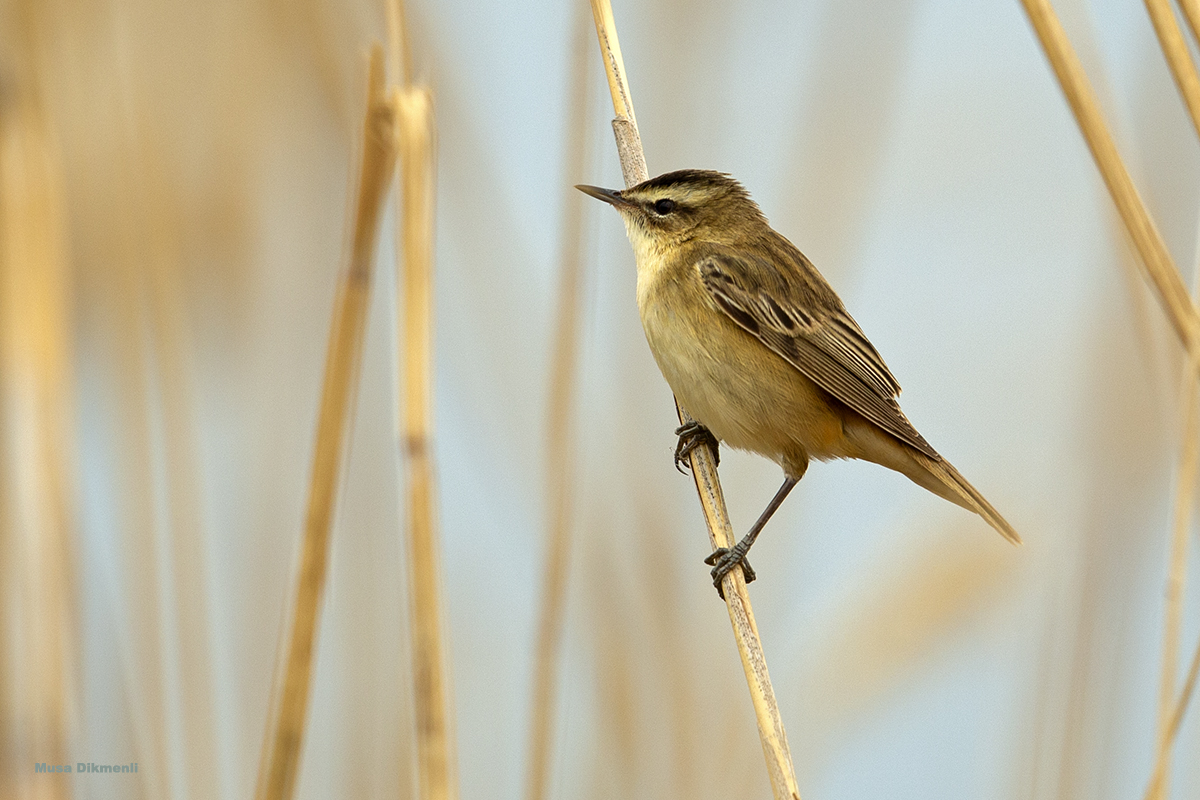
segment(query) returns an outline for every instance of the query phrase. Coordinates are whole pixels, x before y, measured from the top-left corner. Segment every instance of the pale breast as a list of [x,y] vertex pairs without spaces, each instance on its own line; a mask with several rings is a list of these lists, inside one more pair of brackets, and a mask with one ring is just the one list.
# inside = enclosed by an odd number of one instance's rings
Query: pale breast
[[639,274],[638,303],[647,340],[659,367],[681,405],[719,439],[733,447],[759,453],[781,464],[785,470],[802,472],[808,458],[832,458],[845,456],[844,409],[801,373],[736,324],[711,304],[697,276],[695,281],[672,279],[647,271]]

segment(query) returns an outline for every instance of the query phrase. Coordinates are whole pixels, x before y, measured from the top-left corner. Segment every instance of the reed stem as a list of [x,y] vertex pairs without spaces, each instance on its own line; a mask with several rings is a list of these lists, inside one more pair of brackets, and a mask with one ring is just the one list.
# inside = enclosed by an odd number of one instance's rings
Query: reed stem
[[1195,357],[1200,349],[1200,315],[1123,162],[1105,122],[1094,92],[1080,62],[1048,0],[1021,0],[1109,191],[1139,255],[1144,274],[1155,290],[1173,328],[1189,354]]
[[[43,780],[32,769],[33,762],[65,763],[70,757],[71,732],[77,697],[79,628],[72,479],[72,314],[73,274],[67,246],[69,233],[60,162],[34,79],[18,69],[9,74],[0,119],[0,432],[5,446],[0,451],[0,738],[0,796],[63,800],[71,795],[70,783]],[[13,67],[19,67],[32,49],[29,26],[18,26]]]
[[1191,58],[1186,41],[1176,19],[1169,0],[1144,0],[1148,12],[1164,55],[1196,131],[1200,136],[1200,77]]
[[408,503],[409,588],[413,643],[414,702],[417,719],[417,747],[420,796],[423,800],[453,800],[457,795],[453,733],[449,716],[450,694],[441,612],[440,559],[436,526],[434,472],[431,461],[432,339],[432,282],[435,193],[435,128],[432,98],[428,89],[407,85],[399,92],[398,108],[403,261],[398,286],[402,287],[404,334],[400,371],[405,377],[400,444],[407,469]]
[[1197,385],[1197,360],[1189,359],[1184,375],[1184,420],[1180,463],[1177,471],[1168,572],[1166,584],[1159,692],[1156,774],[1161,767],[1162,773],[1154,797],[1166,797],[1172,742],[1171,724],[1175,703],[1175,689],[1183,611],[1183,597],[1186,579],[1187,546],[1193,507],[1194,489],[1200,464],[1200,389]]
[[[1172,518],[1172,531],[1166,583],[1158,708],[1156,774],[1161,770],[1161,777],[1157,778],[1156,798],[1168,797],[1170,753],[1173,742],[1171,720],[1174,709],[1176,675],[1183,616],[1183,605],[1187,574],[1188,541],[1194,505],[1195,486],[1200,466],[1200,375],[1200,361],[1189,356],[1182,375],[1183,416],[1181,452],[1176,478],[1175,497]],[[1196,257],[1198,274],[1200,274],[1200,235],[1198,235]],[[1200,279],[1195,291],[1200,294]]]
[[264,739],[256,795],[257,800],[285,800],[293,796],[302,748],[318,625],[329,556],[329,542],[356,392],[379,221],[395,158],[395,103],[385,92],[382,50],[376,45],[370,56],[368,92],[362,144],[362,158],[349,257],[340,277],[328,342],[299,571],[297,575],[286,650],[279,653],[284,662]]
[[1177,0],[1194,38],[1200,44],[1200,0]]
[[[735,568],[726,575],[723,586],[727,607],[751,696],[773,794],[776,800],[799,800],[800,796],[785,731],[774,694],[742,571]],[[590,0],[616,117],[612,123],[625,184],[628,188],[649,178],[609,0]],[[729,519],[711,447],[703,444],[693,449],[690,456],[692,471],[713,548],[732,548],[736,542]],[[676,406],[680,424],[694,421],[677,402]]]
[[[1197,465],[1197,369],[1200,364],[1200,320],[1195,302],[1187,292],[1181,276],[1121,160],[1087,77],[1048,0],[1021,0],[1140,257],[1143,272],[1154,287],[1170,321],[1188,354],[1185,435],[1176,495],[1160,686],[1158,749],[1155,770],[1146,794],[1148,800],[1164,795],[1170,748],[1174,738],[1172,720],[1179,715],[1171,713],[1181,608],[1179,599],[1185,575],[1186,543]],[[1196,130],[1200,136],[1200,80],[1167,0],[1144,0],[1166,58]],[[1183,7],[1195,34],[1197,18],[1195,0],[1181,0]]]
[[[1192,516],[1194,490],[1200,459],[1200,427],[1196,416],[1200,413],[1199,360],[1193,355],[1188,357],[1184,377],[1184,417],[1182,451],[1178,470],[1167,581],[1159,691],[1157,756],[1155,797],[1160,800],[1169,794],[1170,755],[1173,736],[1170,731],[1174,700],[1180,634],[1183,618],[1183,597],[1186,583],[1188,535]],[[1169,0],[1144,0],[1165,57],[1198,136],[1200,136],[1200,78]]]
[[1184,685],[1173,705],[1165,737],[1166,745],[1159,749],[1154,770],[1144,796],[1144,800],[1153,800],[1162,792],[1169,764],[1167,754],[1177,736],[1190,701],[1194,693],[1197,680],[1200,675],[1200,640],[1195,648]]
[[[570,188],[564,201],[561,284],[553,338],[549,384],[547,458],[548,529],[536,647],[526,783],[526,800],[544,800],[547,790],[566,601],[566,589],[572,539],[571,515],[575,438],[571,422],[576,393],[580,307],[583,255],[583,195]],[[581,7],[577,7],[567,138],[567,187],[573,185],[584,172],[588,149],[587,120],[590,97],[587,64],[588,19]]]

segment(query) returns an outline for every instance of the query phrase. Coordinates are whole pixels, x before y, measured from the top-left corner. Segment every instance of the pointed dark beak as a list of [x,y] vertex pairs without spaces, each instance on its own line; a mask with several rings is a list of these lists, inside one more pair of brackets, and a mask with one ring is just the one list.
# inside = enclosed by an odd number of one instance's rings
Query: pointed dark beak
[[619,209],[624,208],[630,208],[636,205],[622,197],[618,191],[587,185],[576,185],[575,188],[588,195],[610,204]]

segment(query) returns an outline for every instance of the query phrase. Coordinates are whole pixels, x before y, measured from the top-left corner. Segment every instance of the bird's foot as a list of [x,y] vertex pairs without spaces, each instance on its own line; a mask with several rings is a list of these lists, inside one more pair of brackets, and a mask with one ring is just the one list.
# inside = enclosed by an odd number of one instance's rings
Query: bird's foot
[[684,474],[683,466],[691,466],[687,456],[699,445],[706,444],[710,447],[714,458],[714,464],[719,466],[719,443],[715,436],[705,427],[699,423],[694,421],[678,427],[675,431],[678,440],[674,455],[675,468]]
[[710,573],[713,579],[713,584],[722,600],[724,600],[723,580],[727,574],[740,565],[742,569],[744,578],[747,584],[754,581],[757,577],[746,557],[749,547],[742,547],[743,543],[739,542],[732,548],[717,548],[711,555],[704,559],[704,563],[713,567]]

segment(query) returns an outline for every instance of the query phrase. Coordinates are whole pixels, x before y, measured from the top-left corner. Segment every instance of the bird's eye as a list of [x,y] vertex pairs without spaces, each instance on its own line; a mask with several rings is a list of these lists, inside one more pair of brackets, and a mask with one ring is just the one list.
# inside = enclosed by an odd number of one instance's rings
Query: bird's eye
[[668,215],[676,209],[676,202],[668,198],[664,198],[655,202],[654,207],[655,212],[660,215]]

